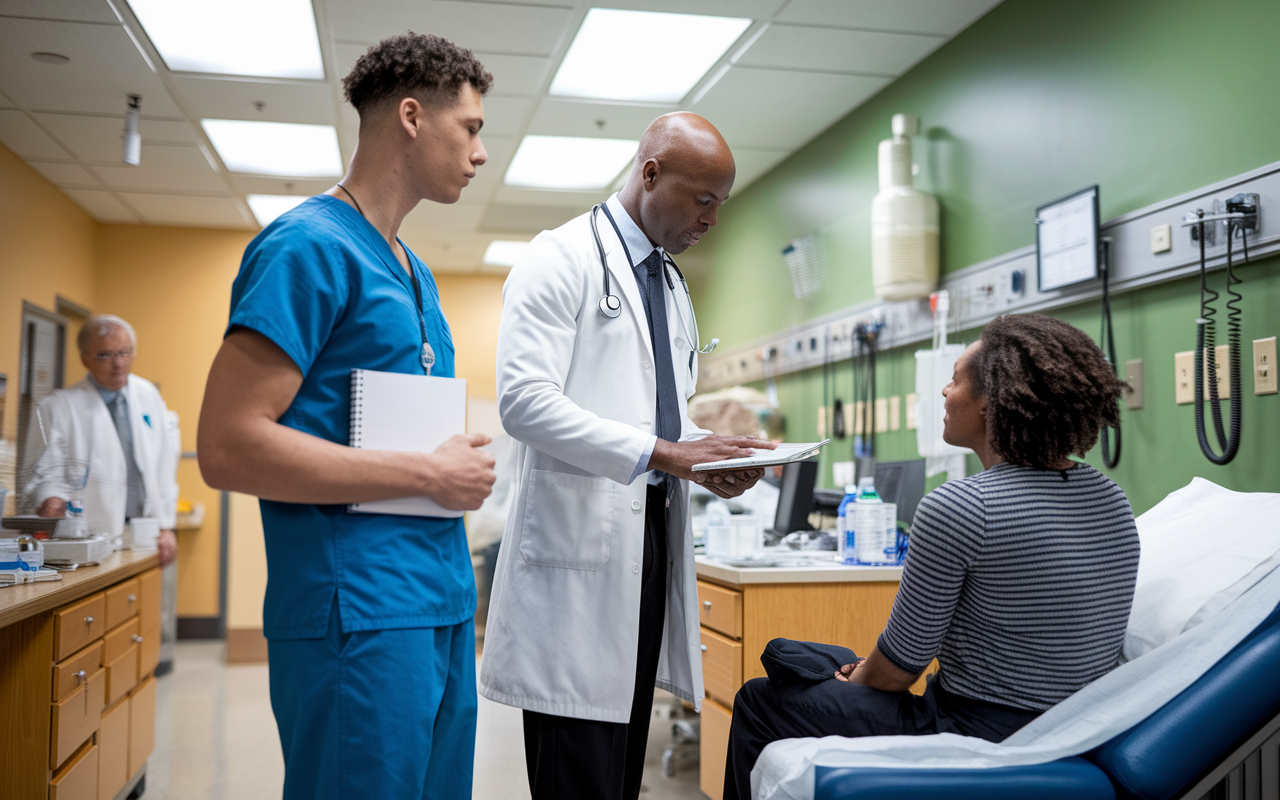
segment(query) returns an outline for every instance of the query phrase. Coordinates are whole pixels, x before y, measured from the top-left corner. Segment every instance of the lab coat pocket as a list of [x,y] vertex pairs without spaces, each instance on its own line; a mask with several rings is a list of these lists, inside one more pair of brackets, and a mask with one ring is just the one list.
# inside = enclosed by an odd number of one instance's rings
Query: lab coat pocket
[[525,562],[532,565],[597,571],[609,560],[614,521],[615,483],[606,478],[532,469],[530,473],[520,540],[520,553]]

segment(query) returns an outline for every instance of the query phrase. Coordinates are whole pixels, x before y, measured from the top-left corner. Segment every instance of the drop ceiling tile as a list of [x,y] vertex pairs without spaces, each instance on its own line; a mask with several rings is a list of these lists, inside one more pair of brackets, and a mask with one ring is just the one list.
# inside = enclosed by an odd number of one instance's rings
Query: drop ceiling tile
[[771,25],[737,62],[739,66],[748,66],[898,76],[943,44],[947,40],[940,36],[876,32],[789,25]]
[[2,13],[7,16],[82,22],[119,24],[119,19],[106,0],[5,0]]
[[481,229],[488,231],[505,231],[538,232],[558,227],[585,210],[573,207],[563,207],[524,205],[506,205],[495,203],[489,205],[481,223]]
[[1000,0],[895,0],[888,2],[881,0],[793,0],[778,16],[776,21],[816,25],[954,36],[999,4]]
[[495,95],[514,96],[533,96],[537,94],[548,75],[552,63],[551,59],[528,56],[486,53],[476,53],[477,57],[494,77],[494,83],[490,93]]
[[80,165],[68,163],[56,163],[29,161],[28,165],[45,177],[48,181],[56,186],[97,186],[101,183]]
[[784,160],[792,152],[785,150],[773,150],[742,148],[732,148],[736,169],[736,177],[731,196],[739,194],[748,186],[756,180],[764,175]]
[[93,166],[89,168],[108,186],[120,189],[144,189],[219,193],[226,192],[228,187],[224,179],[211,167],[200,148],[191,146],[144,145],[141,152],[141,162],[139,166]]
[[613,192],[608,190],[593,192],[538,190],[503,185],[494,196],[493,202],[510,206],[542,206],[560,209],[571,208],[587,209],[596,203],[608,198]]
[[140,219],[114,196],[106,191],[71,189],[64,189],[62,192],[99,222],[108,223],[139,223]]
[[521,131],[535,100],[530,99],[494,96],[484,98],[485,123],[483,129],[482,136],[507,137],[518,135]]
[[734,67],[691,109],[704,116],[716,126],[731,146],[768,149],[797,149],[889,83],[891,79],[857,76]]
[[[91,162],[120,163],[122,152],[123,116],[90,116],[67,114],[37,113],[32,116],[80,160]],[[163,143],[181,143],[196,145],[199,141],[193,127],[184,120],[158,120],[143,118],[139,120],[139,131],[143,138],[144,149],[148,144]]]
[[503,3],[474,3],[455,0],[384,0],[375,6],[353,2],[332,4],[329,9],[329,27],[340,42],[376,42],[408,30],[432,32],[474,52],[505,53],[544,56],[550,56],[568,33],[567,29],[574,14],[573,9],[518,5]]
[[261,194],[284,195],[290,194],[308,197],[322,193],[332,187],[336,181],[330,180],[314,180],[288,179],[228,173],[227,177],[235,190],[243,194]]
[[[335,99],[327,82],[281,83],[259,80],[244,80],[181,76],[171,77],[176,90],[197,118],[251,120],[332,125],[336,125]],[[265,105],[260,113],[256,108],[254,102],[261,102]]]
[[[0,88],[22,107],[32,110],[47,110],[86,113],[123,113],[129,94],[141,94],[143,112],[152,116],[180,117],[181,113],[122,26],[20,19],[8,19],[0,27]],[[35,51],[51,51],[69,55],[72,61],[65,64],[45,64],[31,59],[29,54]]]
[[238,202],[230,197],[198,197],[178,195],[137,193],[120,193],[121,199],[138,212],[146,224],[181,226],[245,229],[258,228],[256,221],[246,218],[247,208],[243,214]]
[[528,128],[528,134],[566,136],[614,138],[638,140],[651,122],[663,114],[677,110],[677,106],[654,107],[569,100],[547,97],[541,101]]
[[404,220],[400,229],[402,233],[413,235],[429,234],[444,235],[476,232],[478,228],[487,206],[461,203],[443,204],[422,200]]
[[624,7],[637,10],[719,16],[744,17],[760,20],[770,19],[778,10],[786,4],[785,0],[633,0],[629,2],[603,4],[612,7]]
[[70,155],[55,141],[28,117],[24,112],[16,110],[0,110],[0,143],[21,158],[69,159]]

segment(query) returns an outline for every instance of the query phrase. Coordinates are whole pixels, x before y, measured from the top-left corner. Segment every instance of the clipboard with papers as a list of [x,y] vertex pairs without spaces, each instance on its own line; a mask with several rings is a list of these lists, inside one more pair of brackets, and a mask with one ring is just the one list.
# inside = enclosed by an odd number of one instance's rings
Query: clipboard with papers
[[695,472],[746,469],[780,465],[807,460],[817,454],[824,445],[830,442],[829,437],[820,442],[808,443],[780,443],[775,450],[753,449],[754,456],[697,464],[691,468]]

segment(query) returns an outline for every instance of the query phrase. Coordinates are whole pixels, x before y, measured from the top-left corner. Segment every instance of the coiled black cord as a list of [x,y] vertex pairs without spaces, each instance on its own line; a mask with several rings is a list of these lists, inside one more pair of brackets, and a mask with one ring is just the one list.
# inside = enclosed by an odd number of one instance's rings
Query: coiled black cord
[[[1243,281],[1234,274],[1233,255],[1234,220],[1229,220],[1227,227],[1227,293],[1232,297],[1228,302],[1228,334],[1231,404],[1229,436],[1224,426],[1220,398],[1218,394],[1215,325],[1216,310],[1212,305],[1220,295],[1207,287],[1204,222],[1199,223],[1201,298],[1201,315],[1197,322],[1197,342],[1195,354],[1194,381],[1195,426],[1201,450],[1212,463],[1222,465],[1230,463],[1236,455],[1240,446],[1242,419],[1240,357],[1241,335],[1241,294],[1232,288]],[[1209,403],[1220,454],[1215,453],[1206,433],[1204,421],[1204,379],[1206,366],[1208,375]],[[1247,229],[1240,225],[1245,261],[1247,263]]]
[[[1110,241],[1105,239],[1102,243],[1103,249],[1102,280],[1102,327],[1099,341],[1105,349],[1104,352],[1109,362],[1114,368],[1118,368],[1113,330],[1109,291],[1110,249]],[[1104,466],[1113,470],[1120,462],[1122,442],[1120,423],[1113,427],[1109,425],[1103,425],[1100,434]],[[1114,429],[1115,443],[1114,454],[1111,449],[1111,433]]]

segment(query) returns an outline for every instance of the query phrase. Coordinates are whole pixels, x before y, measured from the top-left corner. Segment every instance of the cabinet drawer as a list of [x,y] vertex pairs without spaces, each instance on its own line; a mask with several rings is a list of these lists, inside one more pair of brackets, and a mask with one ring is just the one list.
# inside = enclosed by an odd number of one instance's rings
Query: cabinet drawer
[[89,646],[53,666],[53,689],[52,702],[58,702],[83,684],[86,678],[96,672],[102,664],[103,645],[101,641],[95,641]]
[[710,798],[723,798],[723,783],[731,721],[731,711],[712,700],[704,700],[701,709],[700,742],[700,789]]
[[159,662],[161,638],[161,631],[157,628],[138,636],[138,673],[139,679],[153,672]]
[[137,641],[139,621],[135,618],[128,620],[114,629],[108,631],[103,637],[104,650],[102,656],[103,664],[113,661],[126,649]]
[[99,669],[88,677],[85,685],[74,691],[62,700],[52,705],[52,719],[50,739],[50,768],[55,769],[70,757],[97,729],[100,724],[100,716],[104,706],[105,670]]
[[104,622],[105,605],[103,594],[97,594],[54,613],[55,625],[55,645],[54,660],[58,661],[74,653],[101,636],[106,629]]
[[129,720],[129,701],[125,700],[103,714],[96,741],[99,753],[98,788],[97,800],[113,800],[129,779],[128,766]]
[[701,631],[704,685],[707,694],[730,707],[737,692],[743,682],[743,645],[704,627]]
[[137,614],[139,606],[139,581],[135,578],[121,583],[105,591],[105,622],[107,629],[114,628],[129,618]]
[[162,583],[161,572],[159,568],[154,568],[141,574],[137,579],[139,585],[138,598],[139,628],[142,633],[152,630],[158,630],[161,623]]
[[138,644],[131,644],[113,660],[105,664],[106,679],[105,696],[105,704],[110,706],[123,697],[136,686],[138,679]]
[[144,765],[154,746],[156,707],[156,679],[152,677],[143,682],[131,695],[128,704],[130,708],[129,765],[128,772],[130,776],[135,775]]
[[90,744],[70,761],[65,768],[50,781],[49,800],[98,800],[99,751],[96,745]]
[[738,640],[742,637],[742,593],[702,581],[698,581],[697,586],[700,624]]

